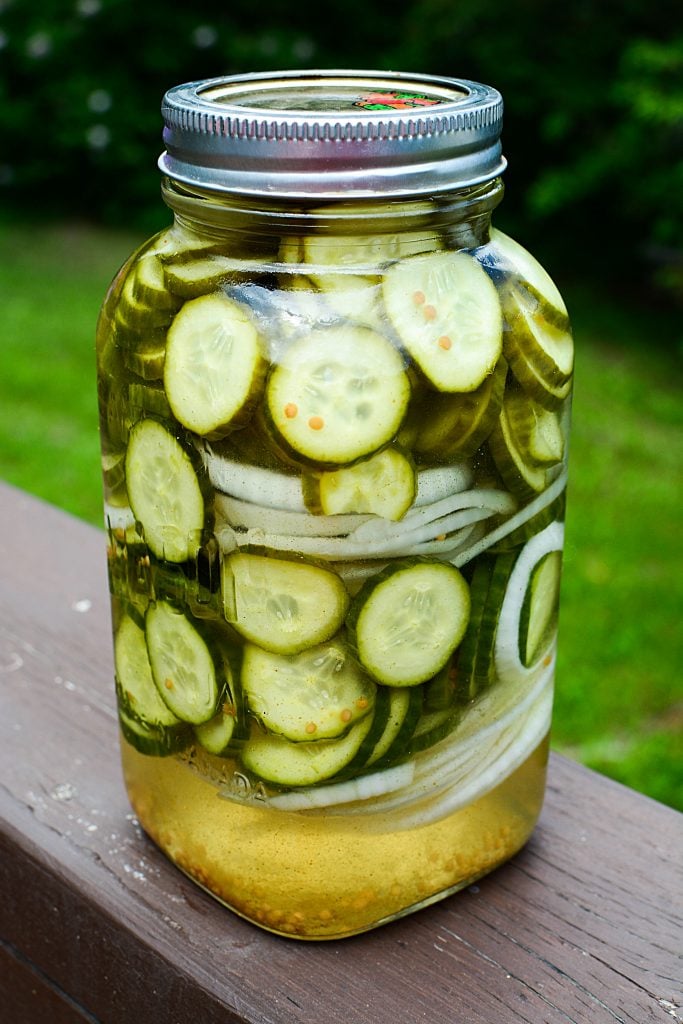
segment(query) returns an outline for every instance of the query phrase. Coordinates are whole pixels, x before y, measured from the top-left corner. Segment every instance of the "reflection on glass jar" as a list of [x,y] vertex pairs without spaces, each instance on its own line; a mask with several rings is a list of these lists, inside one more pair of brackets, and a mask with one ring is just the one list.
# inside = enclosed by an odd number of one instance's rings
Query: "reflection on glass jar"
[[322,72],[232,79],[170,90],[166,103],[165,200],[174,213],[173,225],[142,246],[116,275],[97,326],[104,492],[124,773],[131,801],[144,828],[174,862],[227,906],[267,929],[304,939],[335,938],[363,931],[456,891],[511,857],[528,840],[542,804],[551,713],[566,478],[573,348],[566,307],[548,274],[521,246],[491,225],[491,213],[502,198],[499,95],[474,83]]

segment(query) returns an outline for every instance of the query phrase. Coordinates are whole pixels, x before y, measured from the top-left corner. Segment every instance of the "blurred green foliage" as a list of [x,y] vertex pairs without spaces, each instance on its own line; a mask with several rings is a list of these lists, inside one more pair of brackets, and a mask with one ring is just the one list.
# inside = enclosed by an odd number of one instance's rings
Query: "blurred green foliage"
[[571,5],[542,0],[483,4],[478,0],[394,0],[390,8],[376,0],[325,6],[269,0],[253,5],[218,5],[209,0],[174,6],[155,0],[138,3],[133,0],[0,0],[0,125],[4,147],[0,160],[0,216],[73,216],[149,230],[166,222],[153,161],[161,148],[160,100],[166,88],[180,82],[223,74],[300,67],[392,68],[477,79],[499,87],[506,101],[504,147],[509,160],[508,195],[498,221],[566,275],[599,273],[602,281],[662,289],[662,295],[683,297],[683,13],[680,0],[576,0]]

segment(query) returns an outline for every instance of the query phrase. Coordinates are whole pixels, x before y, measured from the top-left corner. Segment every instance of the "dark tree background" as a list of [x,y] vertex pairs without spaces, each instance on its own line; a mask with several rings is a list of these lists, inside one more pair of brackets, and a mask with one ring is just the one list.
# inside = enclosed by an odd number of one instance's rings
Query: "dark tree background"
[[544,0],[483,3],[479,0],[394,0],[390,7],[379,0],[350,0],[323,8],[306,0],[262,0],[257,4],[218,4],[213,0],[198,0],[173,6],[159,0],[0,0],[0,218],[71,217],[152,230],[169,219],[161,204],[155,161],[161,147],[160,100],[166,88],[179,82],[223,74],[302,67],[347,67],[393,69],[472,78],[498,86],[507,102],[503,144],[509,163],[506,199],[497,221],[567,274],[598,275],[615,286],[641,288],[673,302],[683,291],[683,7],[678,0],[576,0],[570,5]]

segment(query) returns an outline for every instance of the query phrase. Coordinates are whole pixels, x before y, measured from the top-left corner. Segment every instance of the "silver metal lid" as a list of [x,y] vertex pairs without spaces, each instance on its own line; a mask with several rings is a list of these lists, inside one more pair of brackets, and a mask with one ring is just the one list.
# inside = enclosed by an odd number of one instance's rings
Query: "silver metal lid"
[[466,80],[380,71],[313,70],[233,76],[183,84],[168,90],[162,104],[165,150],[158,163],[162,171],[177,182],[213,191],[257,195],[328,198],[414,195],[477,184],[498,176],[507,165],[501,150],[502,98],[495,88]]

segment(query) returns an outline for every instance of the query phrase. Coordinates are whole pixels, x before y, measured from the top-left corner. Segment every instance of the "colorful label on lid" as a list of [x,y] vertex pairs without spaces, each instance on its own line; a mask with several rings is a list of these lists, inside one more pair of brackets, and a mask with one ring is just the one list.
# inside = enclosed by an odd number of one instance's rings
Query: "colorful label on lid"
[[399,90],[385,90],[367,94],[359,98],[353,105],[368,110],[406,110],[440,105],[441,100],[418,93]]
[[317,76],[246,81],[213,84],[199,92],[202,97],[215,103],[228,105],[243,109],[266,110],[276,113],[300,115],[305,114],[328,116],[351,114],[354,110],[398,112],[435,107],[448,103],[458,102],[467,98],[467,91],[452,87],[424,86],[418,81],[397,84],[388,77],[354,77],[345,79],[332,75],[328,78],[321,75]]

